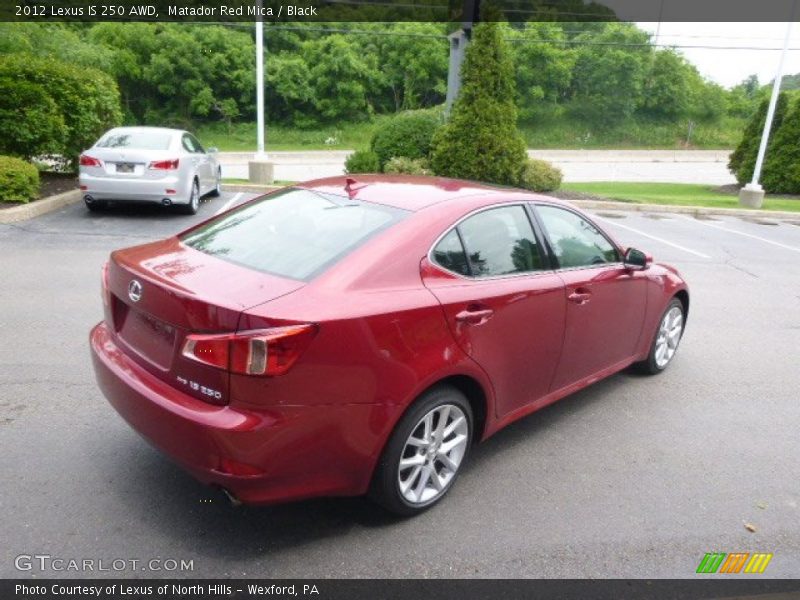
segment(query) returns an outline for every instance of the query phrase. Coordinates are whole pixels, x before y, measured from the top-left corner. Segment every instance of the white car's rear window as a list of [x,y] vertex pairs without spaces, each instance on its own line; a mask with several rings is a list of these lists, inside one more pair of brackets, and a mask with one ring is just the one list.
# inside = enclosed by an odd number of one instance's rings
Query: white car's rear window
[[102,138],[95,146],[102,148],[123,148],[147,150],[165,150],[169,149],[173,134],[166,132],[157,131],[135,130],[124,130],[122,131],[111,132]]

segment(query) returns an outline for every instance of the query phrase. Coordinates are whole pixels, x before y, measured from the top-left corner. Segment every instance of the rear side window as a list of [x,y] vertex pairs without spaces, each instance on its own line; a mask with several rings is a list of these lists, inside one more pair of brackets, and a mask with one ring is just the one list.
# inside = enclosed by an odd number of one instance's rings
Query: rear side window
[[485,276],[497,276],[541,270],[543,267],[541,254],[529,218],[523,206],[513,205],[485,210],[466,219],[444,237],[434,249],[433,258],[441,266],[456,273],[478,277]]
[[197,250],[249,268],[297,280],[308,280],[336,262],[372,236],[398,222],[408,213],[404,210],[352,200],[344,197],[301,189],[290,189],[278,194],[269,196],[219,217],[182,237],[183,243]]
[[466,254],[457,232],[454,228],[438,243],[434,249],[433,256],[435,262],[450,271],[466,276],[470,275]]
[[112,132],[103,137],[96,145],[96,147],[105,148],[124,148],[148,150],[165,150],[169,149],[172,137],[172,133],[157,131],[145,131],[127,130]]

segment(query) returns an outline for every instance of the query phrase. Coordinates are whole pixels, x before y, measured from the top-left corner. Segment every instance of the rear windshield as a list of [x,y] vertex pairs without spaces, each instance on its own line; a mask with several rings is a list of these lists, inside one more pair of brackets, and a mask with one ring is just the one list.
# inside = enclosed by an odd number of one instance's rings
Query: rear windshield
[[129,130],[127,131],[118,131],[110,133],[97,142],[96,147],[107,148],[125,148],[149,150],[168,150],[173,134],[168,132],[152,131],[141,131]]
[[249,268],[297,280],[308,280],[336,262],[371,236],[401,220],[407,212],[400,209],[351,200],[345,197],[300,189],[289,189],[228,213],[182,236],[183,243],[197,250]]

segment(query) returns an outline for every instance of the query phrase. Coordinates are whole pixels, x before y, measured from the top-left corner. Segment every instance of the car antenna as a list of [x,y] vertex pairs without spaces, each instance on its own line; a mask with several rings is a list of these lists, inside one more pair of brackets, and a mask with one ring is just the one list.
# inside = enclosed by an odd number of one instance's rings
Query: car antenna
[[358,190],[368,185],[367,183],[359,182],[355,179],[351,177],[346,177],[346,184],[344,188],[350,198],[352,198]]

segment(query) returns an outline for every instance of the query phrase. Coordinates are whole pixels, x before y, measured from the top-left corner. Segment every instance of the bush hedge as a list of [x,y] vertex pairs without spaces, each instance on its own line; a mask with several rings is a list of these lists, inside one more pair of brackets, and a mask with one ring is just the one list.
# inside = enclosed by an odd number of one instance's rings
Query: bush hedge
[[42,155],[58,155],[65,165],[75,170],[80,152],[91,145],[107,130],[122,123],[118,86],[112,77],[96,69],[75,66],[52,59],[45,59],[23,54],[0,55],[0,153],[28,159]]
[[371,142],[371,150],[377,154],[381,170],[394,157],[404,157],[410,159],[422,159],[427,158],[430,152],[432,137],[441,124],[441,112],[433,110],[416,110],[399,113],[378,127],[374,133]]
[[521,186],[526,189],[538,192],[547,192],[555,190],[560,187],[562,180],[562,171],[547,161],[538,159],[529,159],[523,170]]
[[0,201],[26,203],[38,197],[39,193],[39,173],[35,166],[19,158],[8,156],[0,156]]
[[348,156],[345,162],[345,171],[347,174],[370,173],[380,173],[380,165],[378,155],[370,150],[357,150]]
[[423,158],[394,157],[387,162],[384,167],[384,172],[389,174],[431,175],[431,171],[427,160]]

